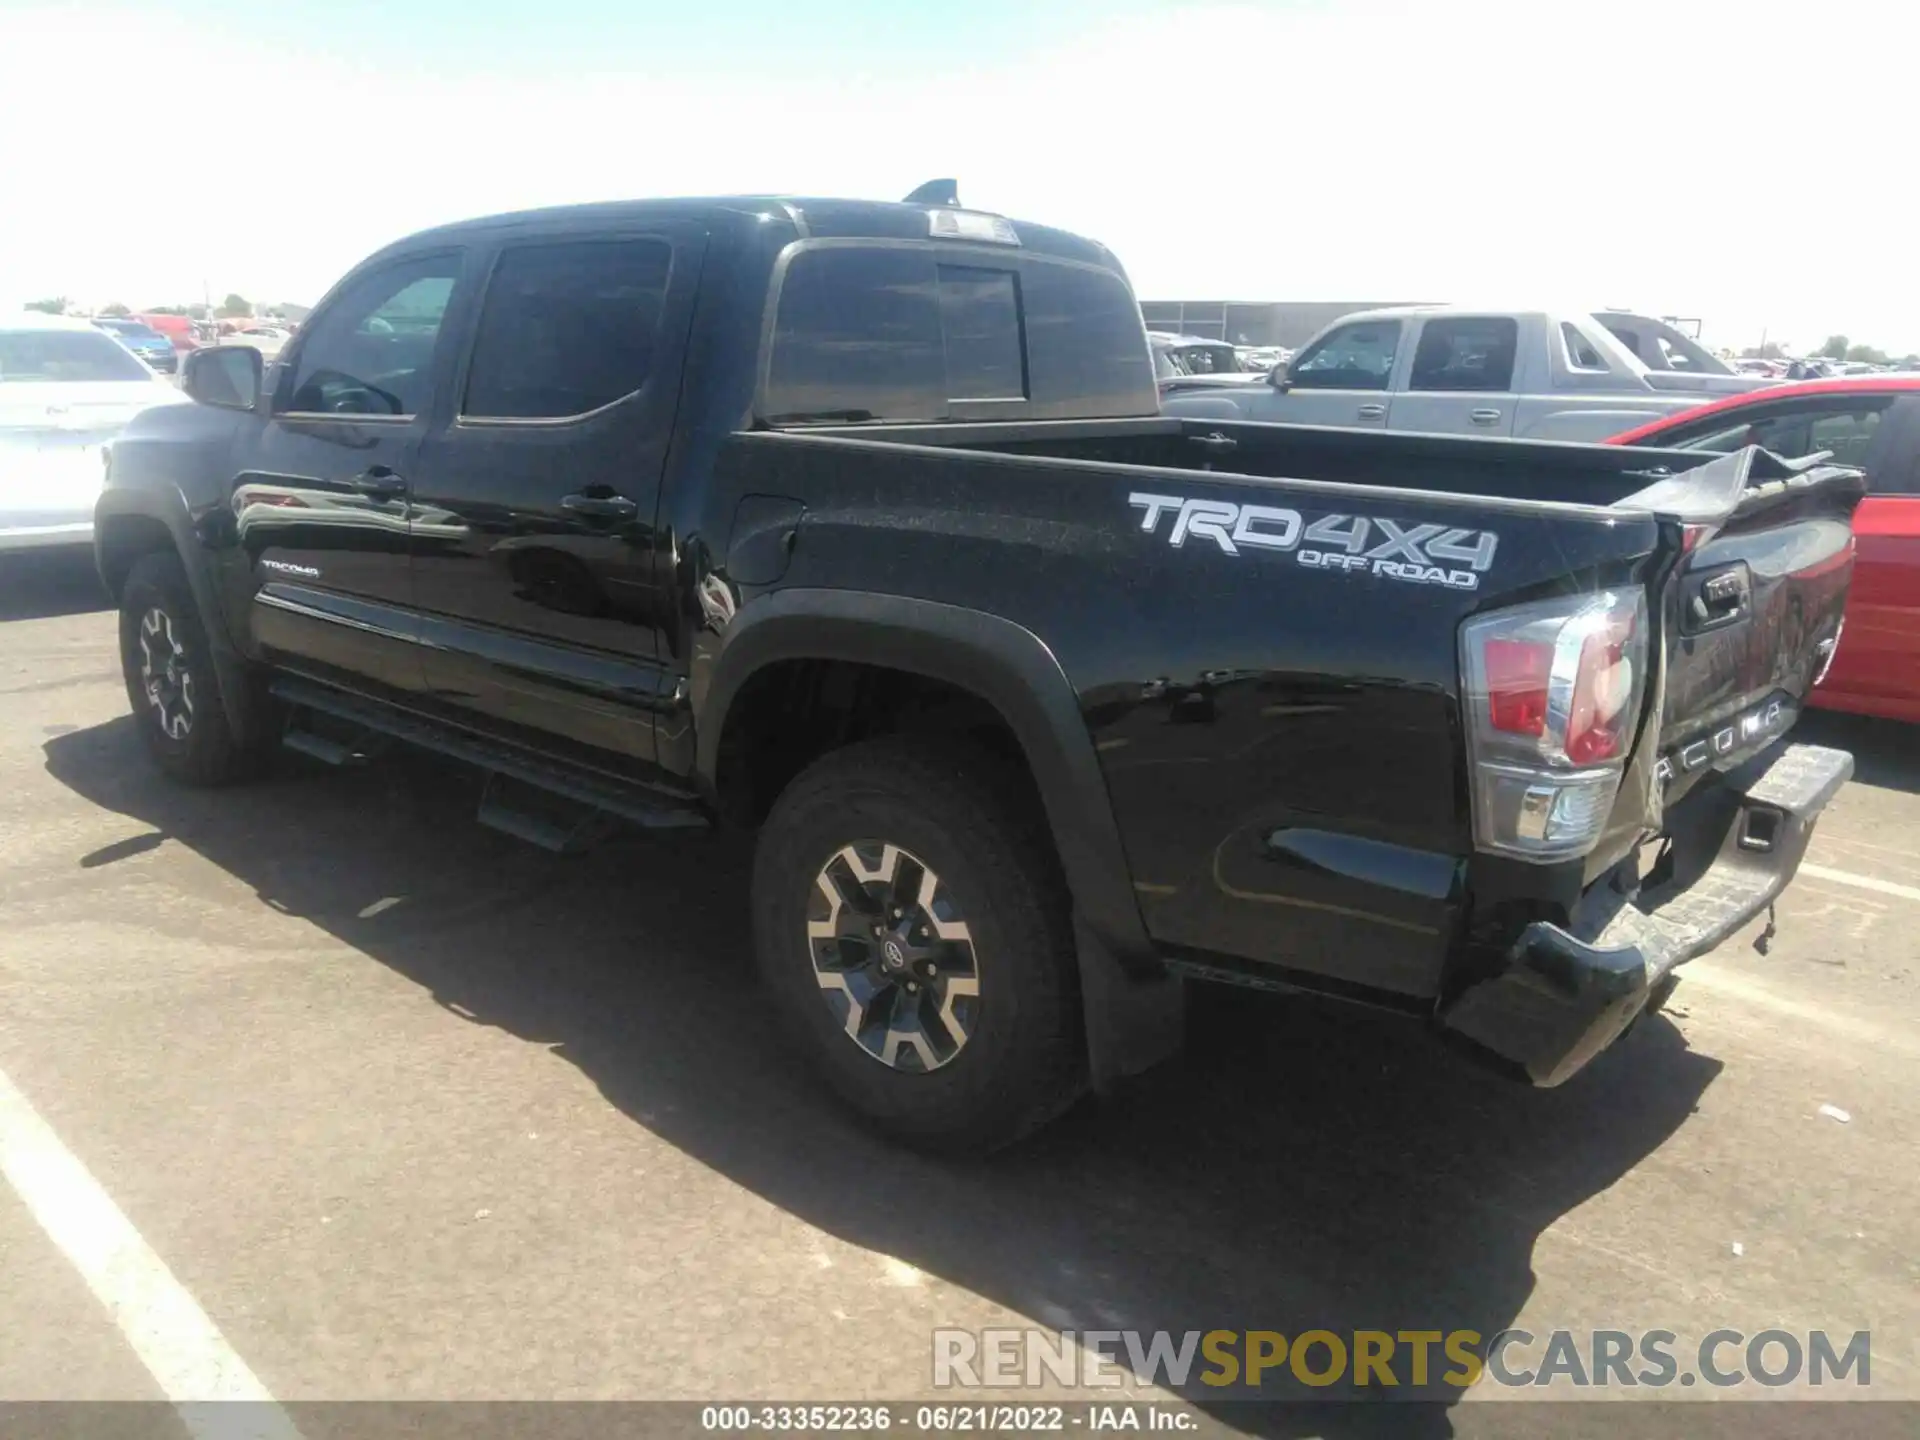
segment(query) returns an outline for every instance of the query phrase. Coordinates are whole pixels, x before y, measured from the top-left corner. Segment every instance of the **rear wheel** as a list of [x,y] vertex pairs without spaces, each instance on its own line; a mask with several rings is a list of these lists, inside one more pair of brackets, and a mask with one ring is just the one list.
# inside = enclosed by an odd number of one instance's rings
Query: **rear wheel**
[[1083,1069],[1068,901],[1043,831],[1006,764],[966,743],[892,737],[833,752],[802,773],[781,796],[762,830],[756,855],[753,902],[758,963],[801,1049],[841,1099],[894,1139],[935,1151],[981,1151],[1007,1144],[1065,1108],[1079,1092]]
[[133,566],[121,590],[119,625],[122,664],[128,696],[143,743],[161,769],[173,778],[195,785],[217,785],[245,777],[259,768],[259,749],[236,743],[223,705],[206,633],[180,560],[173,553],[157,552],[141,557]]

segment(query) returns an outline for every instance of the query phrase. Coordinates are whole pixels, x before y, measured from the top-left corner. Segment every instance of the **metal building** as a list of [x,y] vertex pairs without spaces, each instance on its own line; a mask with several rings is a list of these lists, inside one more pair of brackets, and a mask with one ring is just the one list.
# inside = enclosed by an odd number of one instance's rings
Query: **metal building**
[[1325,302],[1142,301],[1141,311],[1149,329],[1224,340],[1241,345],[1298,347],[1320,329],[1345,314],[1381,306],[1422,302],[1383,300],[1377,301]]

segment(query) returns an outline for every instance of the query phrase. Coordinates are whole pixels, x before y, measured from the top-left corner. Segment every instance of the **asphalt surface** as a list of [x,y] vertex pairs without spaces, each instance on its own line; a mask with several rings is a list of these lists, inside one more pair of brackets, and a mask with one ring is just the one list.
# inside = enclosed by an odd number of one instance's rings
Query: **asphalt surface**
[[[1562,1090],[1535,1093],[1490,1078],[1404,1023],[1303,1001],[1219,991],[1194,1007],[1188,1058],[981,1166],[936,1164],[870,1141],[794,1071],[750,978],[743,849],[717,841],[621,841],[579,859],[556,859],[475,825],[473,777],[420,758],[340,774],[293,762],[263,784],[214,794],[172,787],[142,762],[117,668],[114,625],[83,566],[32,565],[0,571],[0,1072],[79,1161],[274,1398],[926,1398],[935,1326],[1184,1329],[1674,1329],[1872,1330],[1872,1394],[1920,1399],[1920,1085],[1920,737],[1903,728],[1814,715],[1802,732],[1857,751],[1860,774],[1827,815],[1765,957],[1743,936],[1691,968],[1672,1005]],[[153,1369],[25,1199],[0,1183],[0,1400],[162,1399]],[[1467,1434],[1506,1397],[1480,1387],[1444,1421]]]

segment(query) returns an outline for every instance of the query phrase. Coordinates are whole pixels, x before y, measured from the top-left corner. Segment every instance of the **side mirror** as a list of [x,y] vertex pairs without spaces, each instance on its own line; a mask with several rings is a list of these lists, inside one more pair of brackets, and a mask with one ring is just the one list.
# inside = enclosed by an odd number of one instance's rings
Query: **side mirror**
[[1283,362],[1274,366],[1269,372],[1267,378],[1268,383],[1278,392],[1285,393],[1290,389],[1292,383],[1288,373],[1287,363]]
[[250,345],[221,345],[203,346],[186,354],[182,368],[181,388],[192,400],[214,406],[244,410],[253,410],[262,390],[264,367],[261,352]]

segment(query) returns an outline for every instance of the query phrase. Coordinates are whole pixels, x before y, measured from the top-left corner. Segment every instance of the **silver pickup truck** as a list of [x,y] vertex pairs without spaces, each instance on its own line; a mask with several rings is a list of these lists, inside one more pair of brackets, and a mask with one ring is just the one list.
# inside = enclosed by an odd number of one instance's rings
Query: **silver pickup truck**
[[1773,383],[1762,378],[1649,368],[1592,312],[1479,311],[1453,306],[1411,306],[1366,311],[1344,317],[1322,331],[1263,384],[1226,386],[1201,382],[1173,387],[1163,400],[1164,412],[1190,417],[1594,442],[1716,397]]

